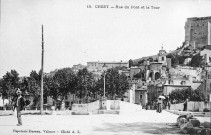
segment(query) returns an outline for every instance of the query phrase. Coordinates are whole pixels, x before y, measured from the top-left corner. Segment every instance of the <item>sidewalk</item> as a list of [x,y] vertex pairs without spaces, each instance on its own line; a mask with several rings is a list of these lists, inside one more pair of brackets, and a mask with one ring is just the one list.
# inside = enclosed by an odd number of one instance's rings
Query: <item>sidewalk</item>
[[192,113],[194,117],[210,117],[210,112],[197,112],[185,111],[171,110],[165,110],[165,111],[178,115],[185,115],[189,113]]

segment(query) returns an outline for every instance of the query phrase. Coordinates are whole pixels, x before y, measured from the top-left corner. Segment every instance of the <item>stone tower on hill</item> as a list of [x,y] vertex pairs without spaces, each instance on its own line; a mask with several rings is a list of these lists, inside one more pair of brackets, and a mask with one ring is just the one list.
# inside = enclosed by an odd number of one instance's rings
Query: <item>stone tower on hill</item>
[[189,44],[194,47],[192,48],[197,48],[199,49],[205,46],[205,45],[209,45],[211,42],[211,29],[210,25],[211,21],[211,16],[207,17],[201,17],[197,18],[197,17],[192,18],[188,18],[185,24],[185,44]]

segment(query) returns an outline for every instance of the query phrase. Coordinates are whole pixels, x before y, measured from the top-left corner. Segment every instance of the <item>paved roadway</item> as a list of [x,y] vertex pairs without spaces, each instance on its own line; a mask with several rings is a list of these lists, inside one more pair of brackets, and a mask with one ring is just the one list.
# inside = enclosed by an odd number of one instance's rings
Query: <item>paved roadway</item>
[[[176,126],[172,126],[172,124],[175,124],[178,115],[163,111],[162,113],[157,113],[153,110],[141,110],[143,111],[127,114],[116,115],[114,114],[88,115],[22,115],[23,126],[16,126],[17,122],[16,116],[0,116],[0,135],[26,135],[30,134],[31,135],[44,134],[55,135],[59,134],[66,135],[126,135],[133,135],[140,134],[138,135],[147,134],[179,134],[180,132]],[[209,118],[200,117],[200,121],[204,122],[205,121],[209,122]]]

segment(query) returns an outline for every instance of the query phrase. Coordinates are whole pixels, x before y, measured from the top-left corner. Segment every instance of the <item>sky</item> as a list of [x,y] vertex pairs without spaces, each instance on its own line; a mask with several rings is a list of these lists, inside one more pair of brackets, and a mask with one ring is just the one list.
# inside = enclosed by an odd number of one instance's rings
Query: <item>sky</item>
[[[1,0],[0,45],[0,79],[8,71],[15,69],[19,74],[19,76],[28,76],[32,70],[40,71],[41,67],[41,25],[44,24],[44,45],[45,49],[44,60],[44,72],[49,72],[59,68],[70,67],[80,63],[86,65],[87,61],[127,61],[130,59],[137,59],[143,57],[157,54],[162,45],[167,52],[181,46],[185,38],[185,32],[184,27],[187,18],[194,17],[202,17],[211,16],[211,1],[207,0],[125,0]],[[158,9],[125,9],[124,6],[150,6],[160,7]],[[99,5],[109,5],[109,7],[123,6],[123,9],[111,8],[95,8]],[[87,5],[91,5],[92,8],[87,8]]]

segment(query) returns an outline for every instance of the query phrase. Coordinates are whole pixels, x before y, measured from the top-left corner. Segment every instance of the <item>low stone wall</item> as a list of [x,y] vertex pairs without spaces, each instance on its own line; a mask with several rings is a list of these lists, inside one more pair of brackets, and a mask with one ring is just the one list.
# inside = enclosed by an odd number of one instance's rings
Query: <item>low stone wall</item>
[[206,102],[188,102],[187,110],[190,111],[195,111],[204,112],[202,111],[206,108],[210,108],[210,102],[204,103]]
[[78,113],[87,113],[88,111],[88,104],[73,104],[72,107],[72,111]]
[[[113,110],[120,110],[120,100],[108,100],[108,101],[110,105],[110,109]],[[109,107],[109,106],[108,105],[108,107]]]
[[178,103],[180,104],[171,104],[170,109],[171,110],[178,110],[182,111],[184,107],[183,103]]
[[[139,105],[138,105],[131,103],[126,102],[118,100],[107,100],[106,103],[106,110],[120,110],[122,112],[132,112],[141,110],[143,108]],[[73,104],[72,109],[73,112],[78,113],[88,113],[96,111],[101,109],[101,103],[99,100],[91,103],[85,104]]]
[[11,110],[0,110],[0,116],[15,115],[13,114],[15,113]]
[[[204,103],[206,102],[194,102],[190,101],[189,103],[188,101],[187,107],[187,111],[188,111],[203,112],[204,108],[210,108],[210,102]],[[183,111],[184,105],[183,103],[178,103],[180,104],[171,104],[170,109],[173,110],[178,110]]]
[[92,112],[93,111],[101,109],[100,108],[100,101],[98,99],[97,101],[90,103],[87,104],[88,112]]

